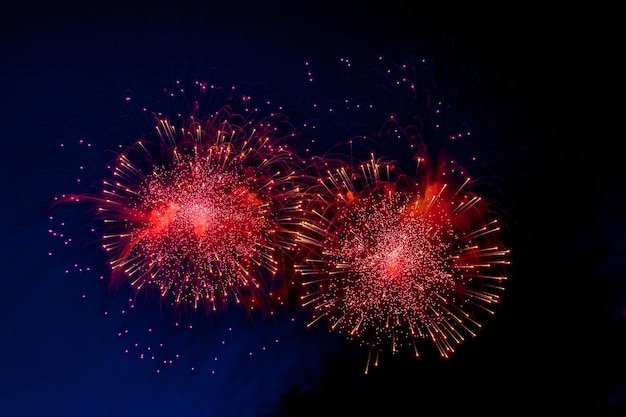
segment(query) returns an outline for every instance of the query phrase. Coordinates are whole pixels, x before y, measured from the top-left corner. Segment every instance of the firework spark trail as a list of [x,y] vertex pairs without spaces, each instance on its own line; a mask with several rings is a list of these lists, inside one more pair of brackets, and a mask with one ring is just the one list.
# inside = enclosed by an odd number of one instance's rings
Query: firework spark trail
[[[296,132],[284,116],[278,113],[262,116],[257,108],[250,108],[250,97],[242,95],[238,103],[244,110],[238,113],[231,102],[216,108],[200,108],[201,96],[190,103],[187,113],[154,114],[154,131],[122,151],[110,165],[110,177],[103,180],[99,191],[60,196],[59,202],[88,202],[95,211],[112,272],[111,285],[118,285],[128,282],[137,292],[157,288],[162,300],[180,306],[201,307],[211,311],[222,310],[231,299],[251,309],[266,304],[276,275],[283,273],[283,263],[295,246],[296,216],[301,208],[295,181],[299,159],[288,147]],[[197,82],[198,95],[210,94],[213,87]]]
[[[353,99],[343,100],[345,113],[357,113],[358,133],[344,143],[344,156],[333,160],[322,158],[311,174],[318,182],[308,192],[310,196],[305,212],[310,216],[302,224],[301,243],[310,247],[310,253],[297,267],[303,289],[302,303],[311,313],[310,325],[324,320],[331,329],[370,347],[365,373],[372,364],[377,365],[380,351],[388,342],[392,353],[409,344],[417,357],[424,350],[421,341],[430,341],[440,357],[449,358],[468,337],[476,336],[484,318],[494,313],[504,290],[510,255],[501,240],[497,204],[484,199],[478,191],[485,188],[484,178],[472,179],[465,168],[452,158],[452,143],[471,137],[471,125],[464,117],[470,97],[466,68],[456,74],[448,65],[440,78],[432,59],[413,59],[390,66],[377,86],[381,97],[370,98],[371,105],[361,106]],[[361,157],[369,147],[369,159],[358,165],[351,162]],[[385,157],[376,160],[374,148]]]

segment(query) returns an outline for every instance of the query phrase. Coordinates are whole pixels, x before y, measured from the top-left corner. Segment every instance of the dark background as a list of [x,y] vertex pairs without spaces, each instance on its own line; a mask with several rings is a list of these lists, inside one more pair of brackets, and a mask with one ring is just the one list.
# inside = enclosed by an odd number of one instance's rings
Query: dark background
[[[411,7],[392,0],[369,5],[337,2],[182,2],[60,2],[5,1],[0,3],[0,136],[2,140],[2,191],[0,201],[3,225],[0,319],[0,414],[7,416],[230,416],[417,415],[455,411],[497,415],[515,412],[618,412],[624,404],[626,391],[623,357],[626,312],[625,225],[618,135],[606,134],[612,107],[604,98],[614,87],[605,81],[611,74],[610,13],[597,21],[599,30],[591,30],[596,14],[586,11],[550,12],[534,6],[523,9],[414,3]],[[67,179],[82,161],[71,152],[58,152],[58,145],[92,134],[95,141],[114,119],[115,103],[108,107],[90,93],[104,89],[120,99],[121,80],[129,80],[147,96],[160,76],[196,77],[213,66],[223,78],[258,80],[285,94],[300,95],[305,79],[303,61],[314,63],[318,85],[331,90],[340,83],[339,57],[349,56],[357,66],[371,61],[378,54],[408,54],[442,38],[453,38],[476,53],[476,65],[492,81],[501,106],[518,115],[504,123],[506,135],[497,146],[517,169],[507,181],[507,206],[513,220],[506,239],[513,252],[512,275],[501,308],[480,334],[448,361],[388,356],[370,375],[363,376],[364,352],[321,330],[304,330],[295,312],[268,323],[251,322],[235,312],[194,330],[182,330],[149,303],[125,312],[124,294],[108,294],[99,278],[97,253],[64,250],[48,235],[50,199],[67,185]]]

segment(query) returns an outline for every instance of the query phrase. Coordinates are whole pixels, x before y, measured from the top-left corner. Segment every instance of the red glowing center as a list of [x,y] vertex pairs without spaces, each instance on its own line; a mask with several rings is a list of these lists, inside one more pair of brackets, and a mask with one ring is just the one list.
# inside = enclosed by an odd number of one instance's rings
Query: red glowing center
[[399,249],[397,248],[392,251],[386,255],[385,260],[385,271],[387,275],[392,278],[396,278],[400,276],[403,272],[405,263],[403,259]]

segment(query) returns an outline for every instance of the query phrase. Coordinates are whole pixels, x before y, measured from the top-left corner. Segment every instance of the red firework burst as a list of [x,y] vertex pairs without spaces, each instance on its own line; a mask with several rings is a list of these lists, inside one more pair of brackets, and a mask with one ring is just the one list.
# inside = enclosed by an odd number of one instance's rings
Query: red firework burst
[[488,220],[489,205],[471,191],[472,182],[463,169],[447,162],[430,167],[424,157],[418,157],[418,174],[416,178],[397,173],[397,166],[373,158],[353,171],[349,166],[330,170],[319,181],[309,209],[310,219],[302,223],[307,236],[301,239],[313,249],[306,260],[296,267],[302,275],[305,294],[302,298],[304,305],[312,309],[310,325],[323,318],[328,321],[330,328],[371,347],[366,369],[367,374],[374,353],[373,363],[378,364],[379,346],[390,341],[392,353],[408,342],[413,346],[415,355],[419,356],[418,339],[429,339],[436,347],[441,357],[448,358],[468,335],[473,337],[481,326],[479,321],[482,313],[493,313],[503,289],[503,267],[508,264],[508,252],[498,239],[499,226],[496,220]]
[[[295,247],[292,214],[300,210],[299,194],[294,184],[298,159],[284,141],[293,138],[294,130],[283,115],[273,113],[263,117],[255,110],[247,109],[250,97],[243,95],[239,102],[246,110],[237,113],[231,104],[221,105],[217,110],[201,108],[199,98],[193,101],[188,112],[169,115],[154,114],[155,132],[123,150],[109,166],[110,174],[97,192],[63,196],[60,201],[89,202],[102,226],[102,246],[106,251],[112,271],[111,285],[128,283],[138,291],[157,288],[162,300],[181,306],[201,307],[213,311],[224,308],[230,299],[254,309],[268,301],[273,280],[281,270],[281,263]],[[202,95],[212,88],[203,83],[196,83]]]

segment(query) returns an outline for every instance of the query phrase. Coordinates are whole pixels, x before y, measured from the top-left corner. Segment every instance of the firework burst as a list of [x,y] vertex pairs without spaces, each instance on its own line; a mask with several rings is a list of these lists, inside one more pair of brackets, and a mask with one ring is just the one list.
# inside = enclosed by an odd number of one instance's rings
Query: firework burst
[[124,148],[108,166],[110,175],[100,183],[97,191],[60,196],[59,202],[87,202],[94,211],[102,246],[106,251],[111,270],[111,285],[129,284],[137,291],[157,290],[161,299],[177,306],[201,307],[210,311],[222,310],[231,299],[251,309],[265,304],[271,294],[274,277],[283,273],[282,263],[295,248],[292,215],[300,210],[299,194],[294,184],[298,159],[288,146],[296,132],[281,113],[270,112],[265,116],[253,105],[250,96],[232,94],[228,102],[215,108],[214,99],[202,100],[205,95],[217,95],[212,86],[196,82],[197,95],[183,110],[167,113],[146,113],[152,121],[153,130],[131,146]]
[[[427,340],[441,358],[449,358],[465,340],[476,335],[485,317],[494,313],[501,300],[510,257],[500,238],[499,205],[493,200],[487,201],[488,177],[472,179],[465,167],[450,156],[456,142],[469,140],[473,123],[468,123],[469,85],[473,80],[466,67],[456,73],[446,64],[442,75],[430,58],[414,58],[378,72],[374,78],[378,96],[368,100],[374,105],[360,106],[353,98],[342,101],[347,112],[357,113],[357,131],[336,160],[323,159],[311,176],[317,178],[317,184],[309,190],[310,198],[305,210],[309,217],[302,224],[301,242],[310,248],[310,253],[297,266],[304,292],[302,303],[311,313],[310,325],[324,320],[332,330],[371,348],[365,372],[378,363],[381,348],[387,344],[393,353],[408,345],[417,357],[423,352]],[[369,148],[369,156],[360,165],[349,162],[362,157]]]
[[306,243],[316,249],[298,268],[304,279],[305,294],[302,298],[304,306],[312,307],[313,317],[309,325],[321,319],[327,320],[332,330],[341,332],[371,347],[373,354],[385,341],[390,341],[392,353],[408,341],[413,347],[415,355],[419,355],[418,339],[430,339],[442,357],[449,357],[457,346],[481,327],[479,320],[482,313],[492,313],[500,298],[506,278],[500,271],[508,262],[508,252],[497,239],[499,226],[496,220],[488,220],[485,202],[470,191],[472,181],[461,168],[453,166],[441,171],[436,179],[423,178],[423,183],[402,175],[392,180],[395,166],[373,159],[352,172],[347,168],[337,168],[320,180],[315,204],[319,205],[310,209],[311,219],[302,223],[307,232]]

